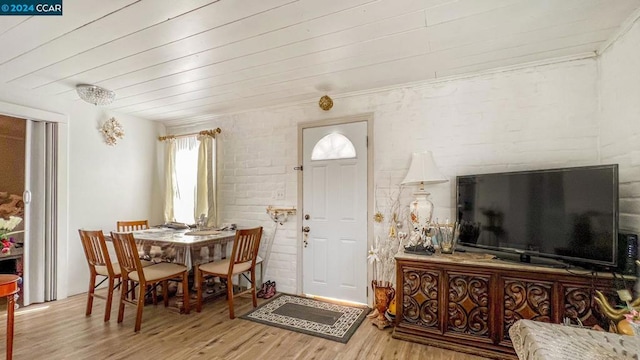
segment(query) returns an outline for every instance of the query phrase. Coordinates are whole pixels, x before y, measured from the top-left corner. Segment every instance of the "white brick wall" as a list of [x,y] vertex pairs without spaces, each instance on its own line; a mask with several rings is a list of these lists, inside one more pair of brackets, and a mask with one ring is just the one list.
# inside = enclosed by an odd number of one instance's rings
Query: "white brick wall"
[[[265,242],[273,236],[274,224],[264,210],[269,205],[297,206],[297,175],[293,168],[297,163],[297,123],[302,122],[365,113],[374,113],[374,178],[379,209],[383,211],[388,204],[388,195],[404,177],[410,161],[411,152],[432,150],[437,163],[450,182],[430,187],[437,217],[453,218],[455,176],[461,174],[593,164],[598,163],[597,69],[596,60],[577,61],[543,66],[363,95],[336,98],[334,108],[328,112],[321,111],[315,103],[311,104],[223,117],[191,129],[221,127],[220,182],[221,222],[233,222],[248,226],[261,225],[265,227]],[[297,250],[296,218],[291,218],[283,226],[278,226],[265,279],[276,280],[280,291],[296,292]],[[276,189],[285,189],[285,200],[275,200],[273,196]],[[403,191],[403,204],[408,205],[413,188]],[[375,226],[376,233],[383,234],[383,226]]]
[[599,120],[600,126],[600,151],[604,163],[619,163],[620,197],[620,228],[629,230],[640,234],[640,68],[637,63],[640,56],[640,24],[637,23],[622,37],[606,50],[600,58],[599,66],[600,112]]
[[[374,113],[374,177],[378,208],[384,212],[389,194],[403,178],[408,167],[411,152],[431,149],[442,172],[451,178],[449,183],[430,187],[432,201],[436,204],[435,217],[453,218],[455,175],[474,173],[609,163],[620,163],[620,227],[640,233],[640,100],[640,68],[635,64],[640,55],[640,25],[636,24],[597,60],[590,59],[502,72],[363,95],[334,98],[335,107],[328,113],[311,104],[223,117],[197,128],[221,127],[220,182],[221,222],[233,222],[249,226],[260,225],[265,226],[265,242],[273,237],[276,226],[264,211],[268,205],[295,206],[297,202],[297,175],[293,168],[297,163],[297,123],[301,122],[366,113]],[[297,228],[295,217],[283,225],[277,225],[270,262],[265,278],[277,280],[280,291],[296,292]],[[274,200],[273,195],[280,189],[285,189],[285,200]],[[413,189],[404,189],[403,204],[408,204]],[[384,233],[383,226],[375,226],[376,234]]]

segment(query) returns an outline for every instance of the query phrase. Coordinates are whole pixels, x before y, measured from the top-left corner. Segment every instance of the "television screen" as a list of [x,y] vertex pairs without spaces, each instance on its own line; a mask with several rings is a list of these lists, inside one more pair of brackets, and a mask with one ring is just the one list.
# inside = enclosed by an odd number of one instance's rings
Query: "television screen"
[[457,176],[457,220],[461,225],[460,244],[490,249],[504,250],[532,255],[562,259],[574,262],[616,266],[618,215],[618,165],[602,165],[596,166],[463,176]]

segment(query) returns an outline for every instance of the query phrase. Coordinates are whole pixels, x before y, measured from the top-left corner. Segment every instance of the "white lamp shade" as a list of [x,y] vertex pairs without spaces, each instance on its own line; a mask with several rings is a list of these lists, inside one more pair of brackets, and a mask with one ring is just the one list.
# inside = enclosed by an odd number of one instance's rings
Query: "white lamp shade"
[[415,183],[431,184],[447,182],[447,178],[441,174],[434,161],[431,151],[424,151],[426,152],[414,153],[412,155],[412,159],[409,170],[401,184],[417,184]]

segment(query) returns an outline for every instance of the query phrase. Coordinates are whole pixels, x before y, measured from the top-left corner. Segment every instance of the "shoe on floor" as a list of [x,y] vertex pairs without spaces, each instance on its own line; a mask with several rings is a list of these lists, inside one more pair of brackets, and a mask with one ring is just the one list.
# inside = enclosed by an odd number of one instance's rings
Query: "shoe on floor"
[[264,298],[265,294],[267,290],[270,285],[271,281],[266,281],[268,282],[263,283],[261,288],[257,293],[257,297],[260,298]]
[[276,282],[274,281],[272,282],[270,282],[270,283],[267,287],[266,291],[263,297],[266,299],[268,299],[272,297],[276,294]]

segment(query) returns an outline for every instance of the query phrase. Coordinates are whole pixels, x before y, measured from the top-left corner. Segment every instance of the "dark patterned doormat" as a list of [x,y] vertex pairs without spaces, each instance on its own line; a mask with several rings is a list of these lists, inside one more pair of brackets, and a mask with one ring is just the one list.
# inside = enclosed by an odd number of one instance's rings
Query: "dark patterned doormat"
[[241,317],[241,318],[272,326],[278,327],[343,343],[347,343],[370,310],[368,307],[363,307],[340,305],[314,299],[285,294],[281,294]]

